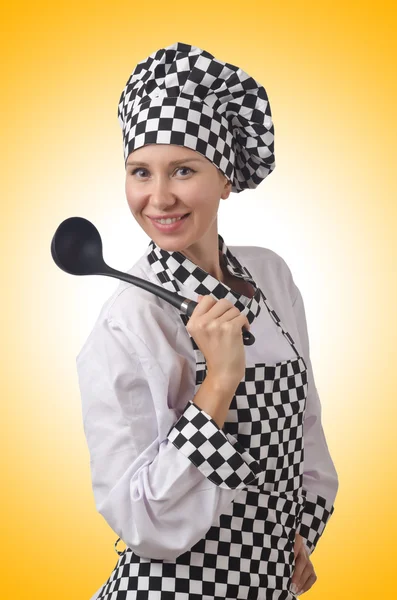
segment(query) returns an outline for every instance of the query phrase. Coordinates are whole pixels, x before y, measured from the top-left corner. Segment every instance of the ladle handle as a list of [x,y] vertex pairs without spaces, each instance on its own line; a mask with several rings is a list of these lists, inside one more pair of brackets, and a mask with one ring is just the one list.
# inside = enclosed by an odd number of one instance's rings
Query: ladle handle
[[[180,310],[184,314],[190,318],[194,310],[198,303],[175,292],[164,289],[164,288],[146,280],[117,270],[106,265],[106,270],[102,271],[98,271],[94,274],[101,275],[105,275],[123,280],[158,296]],[[242,331],[244,345],[251,346],[255,341],[254,335],[243,326]]]

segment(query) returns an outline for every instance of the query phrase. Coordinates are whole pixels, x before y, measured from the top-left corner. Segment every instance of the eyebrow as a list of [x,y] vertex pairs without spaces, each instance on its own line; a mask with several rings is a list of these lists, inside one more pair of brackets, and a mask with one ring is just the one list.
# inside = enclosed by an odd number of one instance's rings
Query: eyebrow
[[[197,161],[202,162],[202,159],[198,158],[188,158],[184,159],[181,159],[173,161],[172,161],[168,164],[171,166],[178,164],[192,162]],[[125,166],[135,166],[133,165],[139,166],[143,166],[148,167],[149,165],[148,163],[139,161],[128,161]]]

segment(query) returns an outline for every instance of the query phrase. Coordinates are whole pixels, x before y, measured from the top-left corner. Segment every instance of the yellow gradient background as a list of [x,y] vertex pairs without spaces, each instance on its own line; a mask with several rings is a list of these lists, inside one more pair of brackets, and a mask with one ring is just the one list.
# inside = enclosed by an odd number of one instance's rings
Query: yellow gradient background
[[180,41],[204,48],[220,59],[239,66],[264,85],[269,96],[275,128],[276,170],[256,189],[233,195],[219,206],[219,230],[228,245],[256,245],[271,248],[286,260],[305,301],[315,379],[323,405],[323,423],[329,448],[341,481],[335,511],[312,557],[318,580],[303,597],[312,600],[381,600],[394,597],[396,547],[396,286],[396,20],[392,2],[198,2],[38,2],[3,5],[1,38],[1,243],[2,273],[1,418],[1,597],[5,599],[88,600],[108,577],[118,558],[112,546],[117,537],[96,510],[91,487],[88,449],[84,437],[75,359],[103,304],[119,282],[107,277],[73,277],[60,270],[51,259],[50,242],[60,222],[73,215],[90,219],[101,233],[106,263],[125,271],[143,254],[150,240],[131,216],[125,199],[122,136],[116,113],[120,94],[136,63],[159,48]]

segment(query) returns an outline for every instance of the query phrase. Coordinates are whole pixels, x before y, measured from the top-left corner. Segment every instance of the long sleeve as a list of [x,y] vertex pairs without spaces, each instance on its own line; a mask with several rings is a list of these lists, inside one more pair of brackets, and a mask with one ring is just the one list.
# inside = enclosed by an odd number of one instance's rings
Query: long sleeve
[[113,318],[99,320],[76,359],[81,398],[84,430],[89,450],[92,485],[97,510],[117,535],[139,556],[155,559],[174,560],[189,549],[202,538],[243,488],[255,480],[259,469],[257,462],[237,444],[232,436],[227,437],[211,418],[188,398],[181,413],[168,406],[174,406],[175,383],[183,378],[183,357],[173,352],[168,340],[173,336],[146,314],[147,338],[153,335],[156,341],[156,358],[152,355],[140,336]]
[[330,517],[334,511],[334,502],[338,488],[338,476],[329,452],[322,425],[321,416],[321,404],[315,384],[310,356],[309,340],[303,299],[299,289],[293,284],[296,296],[293,306],[304,356],[308,369],[308,389],[304,425],[304,462],[303,489],[305,496],[305,503],[301,522],[297,532],[304,538],[309,553],[313,552],[323,532]]

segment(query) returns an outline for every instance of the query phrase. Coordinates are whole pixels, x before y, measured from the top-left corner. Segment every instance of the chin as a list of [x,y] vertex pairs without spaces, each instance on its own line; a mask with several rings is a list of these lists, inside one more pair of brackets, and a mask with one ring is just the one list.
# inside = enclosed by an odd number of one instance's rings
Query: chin
[[151,236],[151,239],[160,247],[164,250],[170,252],[174,252],[176,251],[183,252],[185,245],[183,244],[177,244],[175,241],[173,244],[171,240],[161,240],[157,237]]

